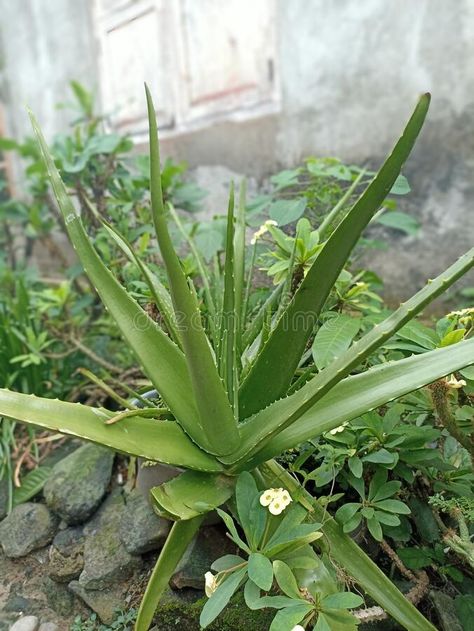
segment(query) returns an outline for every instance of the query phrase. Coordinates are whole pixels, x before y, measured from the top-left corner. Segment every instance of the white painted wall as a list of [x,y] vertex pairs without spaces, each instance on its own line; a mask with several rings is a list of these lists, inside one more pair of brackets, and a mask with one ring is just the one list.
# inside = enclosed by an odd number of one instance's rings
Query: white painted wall
[[70,97],[68,82],[74,78],[96,89],[98,80],[97,69],[97,49],[89,0],[22,0],[18,1],[0,0],[0,46],[2,57],[0,64],[0,101],[4,101],[8,132],[14,137],[21,138],[30,133],[30,126],[25,110],[27,104],[33,109],[43,124],[47,134],[63,129],[70,117],[70,113],[57,109],[56,105]]
[[438,271],[464,249],[472,245],[474,230],[473,202],[474,136],[474,4],[473,0],[231,0],[21,0],[0,0],[2,45],[4,56],[1,94],[6,102],[9,132],[19,137],[29,129],[22,105],[29,101],[50,134],[64,126],[64,115],[53,108],[56,102],[65,98],[69,78],[77,78],[91,86],[98,85],[107,109],[115,112],[117,124],[143,138],[144,122],[143,80],[147,78],[154,90],[164,131],[164,151],[195,164],[221,164],[248,174],[265,174],[281,166],[291,165],[308,154],[335,155],[345,160],[378,164],[390,149],[422,91],[431,90],[434,98],[428,122],[406,170],[414,189],[405,206],[422,220],[422,248],[418,240],[394,238],[390,252],[371,257],[371,261],[393,285],[390,294],[404,295]]

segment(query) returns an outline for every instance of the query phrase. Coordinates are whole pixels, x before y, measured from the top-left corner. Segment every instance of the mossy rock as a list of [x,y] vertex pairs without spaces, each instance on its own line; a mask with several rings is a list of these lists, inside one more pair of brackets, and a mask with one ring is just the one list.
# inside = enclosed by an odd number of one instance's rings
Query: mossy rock
[[[244,602],[242,594],[238,594],[219,616],[213,624],[207,627],[208,631],[240,631],[244,629],[248,631],[267,631],[276,612],[275,610],[261,610],[253,611],[249,609]],[[170,601],[160,605],[154,619],[155,626],[153,631],[175,631],[179,628],[184,628],[188,631],[200,631],[199,618],[201,611],[207,599],[201,599],[193,603],[184,603],[176,601]]]
[[84,522],[94,513],[101,503],[110,481],[114,458],[114,452],[104,447],[92,444],[85,444],[57,463],[44,487],[43,492],[47,505],[69,525],[75,525]]

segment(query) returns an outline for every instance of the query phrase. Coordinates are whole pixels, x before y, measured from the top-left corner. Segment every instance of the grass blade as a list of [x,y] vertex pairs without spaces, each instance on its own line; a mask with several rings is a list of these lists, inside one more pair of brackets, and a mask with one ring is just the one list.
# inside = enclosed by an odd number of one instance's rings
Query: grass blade
[[236,332],[236,341],[237,355],[240,356],[242,345],[241,339],[245,320],[245,315],[243,312],[245,264],[245,234],[246,226],[245,221],[246,199],[246,180],[243,179],[240,186],[238,210],[236,216],[234,240],[234,274],[235,296]]
[[338,218],[346,203],[365,175],[365,170],[362,170],[355,179],[338,202],[325,218],[318,229],[320,239],[324,239],[332,226],[337,224]]
[[236,321],[237,317],[235,309],[234,262],[234,186],[231,182],[231,187],[228,206],[226,240],[226,253],[224,271],[224,293],[220,335],[219,356],[221,368],[221,374],[224,380],[228,397],[232,406],[234,406],[236,395],[234,390],[235,360],[235,347]]

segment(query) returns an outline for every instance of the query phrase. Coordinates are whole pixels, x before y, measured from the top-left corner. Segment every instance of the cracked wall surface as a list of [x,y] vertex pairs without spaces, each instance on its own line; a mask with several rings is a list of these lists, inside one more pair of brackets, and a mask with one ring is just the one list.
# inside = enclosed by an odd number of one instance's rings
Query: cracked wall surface
[[[433,97],[428,120],[405,170],[413,192],[400,203],[401,208],[417,217],[423,226],[417,237],[404,237],[391,231],[388,251],[370,253],[369,264],[385,278],[388,298],[404,298],[471,246],[474,233],[473,188],[474,150],[474,3],[469,0],[365,0],[361,3],[350,0],[275,0],[276,38],[275,69],[278,80],[274,108],[268,112],[237,111],[218,116],[209,116],[186,130],[167,130],[163,138],[164,153],[187,160],[190,166],[219,164],[247,175],[261,177],[281,167],[290,166],[307,155],[334,155],[345,161],[378,165],[393,145],[421,92],[430,91]],[[99,49],[92,0],[84,2],[26,0],[20,3],[0,0],[2,15],[1,33],[4,65],[0,88],[6,111],[8,132],[18,138],[29,132],[23,104],[29,102],[44,125],[47,135],[64,128],[68,114],[54,106],[67,98],[69,80],[73,77],[92,87],[100,84]],[[463,283],[474,286],[472,273]]]

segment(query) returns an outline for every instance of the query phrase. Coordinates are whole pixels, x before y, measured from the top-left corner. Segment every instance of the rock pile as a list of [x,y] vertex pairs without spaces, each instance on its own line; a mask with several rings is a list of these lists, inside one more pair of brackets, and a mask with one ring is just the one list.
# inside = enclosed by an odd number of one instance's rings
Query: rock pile
[[[63,620],[83,610],[84,603],[106,624],[110,624],[118,610],[130,607],[130,585],[135,584],[143,591],[149,571],[169,532],[170,523],[157,516],[142,493],[136,490],[127,492],[112,481],[114,453],[100,446],[84,444],[56,464],[44,488],[42,502],[28,502],[14,508],[8,516],[2,511],[2,490],[0,486],[0,544],[4,557],[0,552],[0,574],[9,593],[2,601],[0,583],[0,631],[55,631],[58,627],[48,619],[48,611],[56,612],[56,620]],[[172,580],[173,588],[203,588],[203,573],[208,570],[213,560],[229,549],[229,541],[219,529],[211,526],[192,543],[192,553],[186,555]],[[32,598],[26,595],[23,588],[28,581],[28,567],[36,566],[41,574],[38,593]],[[23,579],[17,581],[7,576],[25,560]],[[16,618],[23,613],[10,628],[13,614]],[[8,622],[2,623],[2,616],[7,616]]]

